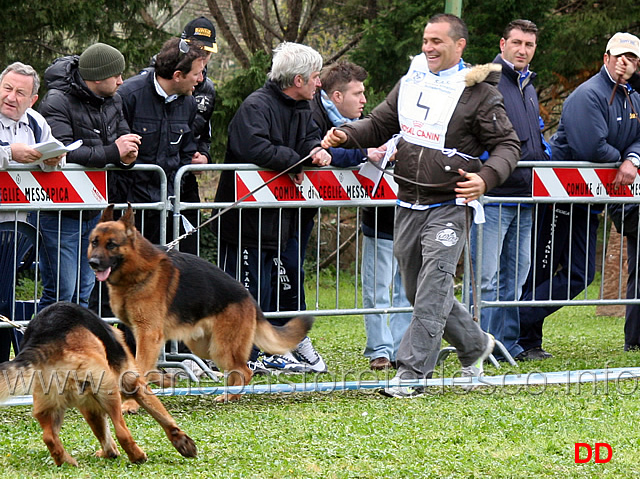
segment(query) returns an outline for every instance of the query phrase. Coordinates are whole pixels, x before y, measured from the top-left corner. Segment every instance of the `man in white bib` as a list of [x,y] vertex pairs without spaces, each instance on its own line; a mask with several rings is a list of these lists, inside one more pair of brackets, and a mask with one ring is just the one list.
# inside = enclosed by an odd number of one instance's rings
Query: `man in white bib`
[[[391,397],[416,397],[424,394],[424,389],[398,386],[396,380],[430,378],[435,367],[443,336],[455,348],[462,366],[462,376],[473,377],[482,374],[483,363],[493,350],[494,338],[483,332],[466,308],[454,296],[454,278],[457,264],[464,246],[470,216],[465,213],[482,194],[505,181],[515,168],[520,154],[519,141],[505,111],[502,96],[496,88],[501,73],[489,65],[469,68],[461,59],[469,33],[461,18],[448,14],[439,14],[430,19],[424,30],[422,53],[413,60],[409,70],[383,102],[364,119],[328,132],[322,146],[366,147],[380,145],[399,132],[402,136],[397,145],[395,174],[399,187],[396,212],[394,253],[398,261],[407,296],[414,307],[412,321],[401,342],[397,356],[398,370],[396,377],[381,394]],[[477,221],[482,219],[481,208],[475,208]],[[485,151],[489,157],[482,163],[479,158]]]

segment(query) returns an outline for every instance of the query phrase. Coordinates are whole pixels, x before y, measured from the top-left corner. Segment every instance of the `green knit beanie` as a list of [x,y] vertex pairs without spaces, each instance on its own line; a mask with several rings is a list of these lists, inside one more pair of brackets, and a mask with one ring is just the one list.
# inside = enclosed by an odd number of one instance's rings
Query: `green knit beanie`
[[95,81],[103,80],[120,74],[124,71],[125,65],[125,60],[123,55],[115,48],[109,45],[102,43],[97,43],[87,48],[80,56],[79,61],[79,73],[84,80]]

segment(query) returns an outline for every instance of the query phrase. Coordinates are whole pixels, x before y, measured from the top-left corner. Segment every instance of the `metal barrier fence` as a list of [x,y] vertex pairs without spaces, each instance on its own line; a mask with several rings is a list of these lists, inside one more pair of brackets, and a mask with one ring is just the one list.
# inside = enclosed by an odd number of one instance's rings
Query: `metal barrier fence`
[[[307,313],[319,316],[355,315],[412,311],[410,307],[363,308],[361,301],[361,260],[362,249],[359,231],[363,207],[389,207],[395,204],[394,199],[372,200],[362,190],[355,188],[350,196],[333,199],[309,198],[304,201],[277,198],[273,201],[244,201],[236,206],[240,213],[254,209],[274,208],[281,215],[286,208],[297,210],[299,219],[304,210],[315,211],[316,217],[306,258],[306,268],[283,274],[280,252],[275,259],[279,272],[274,279],[276,299],[274,310],[266,313],[267,317],[287,317],[305,309]],[[587,234],[597,236],[598,269],[584,272],[584,291],[573,299],[571,290],[562,297],[539,299],[535,297],[525,303],[535,307],[597,304],[620,305],[640,303],[640,297],[626,298],[625,266],[622,255],[616,260],[620,272],[617,278],[617,290],[605,297],[603,287],[607,261],[607,249],[610,245],[610,207],[614,204],[639,202],[638,189],[632,189],[631,193],[617,198],[610,195],[587,194],[582,196],[553,196],[530,198],[483,198],[485,203],[489,202],[501,205],[519,205],[519,211],[533,211],[535,233],[543,208],[555,215],[560,211],[568,211],[568,237],[572,235],[573,221],[585,216],[576,214],[578,210],[590,213],[601,209],[599,231],[587,230]],[[197,171],[213,171],[234,170],[240,172],[260,172],[254,165],[192,165],[181,168],[174,177],[176,196],[167,199],[167,178],[162,168],[151,165],[137,165],[130,171],[147,170],[158,174],[163,201],[132,205],[139,215],[151,210],[165,211],[171,221],[161,214],[161,240],[175,238],[184,231],[182,217],[187,212],[195,213],[194,227],[199,227],[209,216],[211,211],[217,211],[232,204],[210,202],[191,203],[182,201],[179,186],[184,175]],[[73,210],[82,212],[96,209],[96,204],[64,203],[49,201],[26,203],[11,202],[11,190],[0,181],[0,219],[9,215],[9,221],[15,225],[30,211],[35,225],[43,213],[55,213],[60,218],[63,212]],[[15,299],[36,304],[39,297],[37,286],[39,278],[38,268],[32,266],[29,275],[35,282],[32,290],[25,291],[15,274],[1,277],[3,282],[12,281],[11,297],[0,299],[8,304],[5,315],[18,320],[18,324],[27,324],[23,305]],[[304,304],[300,298],[296,308],[288,310],[279,307],[284,282],[304,284],[304,270],[315,278],[315,285],[308,288],[311,292]],[[521,167],[534,167],[546,169],[566,168],[595,170],[594,164],[581,162],[545,163],[521,163]],[[335,289],[331,299],[327,301],[325,289],[321,300],[320,278],[325,267],[335,271]],[[478,307],[507,307],[524,305],[519,297],[499,297],[494,301],[477,300]],[[464,261],[462,289],[467,301],[470,281],[469,262]],[[585,291],[592,276],[599,282],[599,298],[589,297]],[[6,171],[15,181],[17,175],[38,171],[38,169],[12,166]],[[196,253],[203,255],[207,247],[204,242],[203,228],[196,233]],[[353,170],[322,169],[334,173],[338,186],[342,176],[353,175]],[[557,244],[552,234],[546,252],[559,251],[564,245]],[[353,281],[353,293],[340,292],[345,278]],[[35,245],[37,264],[41,257],[41,240],[39,235]],[[578,252],[569,250],[566,262],[575,264]],[[533,264],[544,251],[534,248],[530,255]],[[219,223],[215,226],[207,225],[207,229],[219,237],[221,233]],[[477,241],[482,245],[485,226],[477,228]],[[206,253],[208,257],[217,257],[220,252],[219,245]],[[75,165],[68,165],[64,171],[90,171]],[[299,237],[303,235],[304,224],[298,219],[296,230]],[[477,266],[476,283],[480,286],[481,266]],[[498,278],[495,290],[499,291],[501,282],[511,278]],[[583,186],[578,186],[578,193],[588,193]],[[125,204],[117,204],[116,209],[125,208]],[[302,298],[301,290],[296,290],[297,297]],[[598,169],[615,165],[597,165]],[[14,258],[13,270],[20,258]],[[598,187],[588,184],[587,189]],[[621,237],[614,241],[622,242]],[[117,318],[104,318],[113,321]]]

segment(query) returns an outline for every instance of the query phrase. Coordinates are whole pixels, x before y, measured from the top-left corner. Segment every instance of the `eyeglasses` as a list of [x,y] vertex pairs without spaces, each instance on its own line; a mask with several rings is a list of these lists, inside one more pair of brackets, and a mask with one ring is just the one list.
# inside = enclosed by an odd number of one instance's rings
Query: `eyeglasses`
[[188,53],[190,49],[190,47],[188,43],[185,39],[181,39],[179,43],[179,51],[184,54]]

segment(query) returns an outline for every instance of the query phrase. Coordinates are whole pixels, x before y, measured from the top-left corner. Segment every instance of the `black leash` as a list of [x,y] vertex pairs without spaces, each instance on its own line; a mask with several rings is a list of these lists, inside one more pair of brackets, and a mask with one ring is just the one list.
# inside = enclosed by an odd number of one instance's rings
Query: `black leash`
[[197,227],[195,227],[189,231],[178,237],[166,245],[166,251],[170,251],[182,240],[216,219],[242,202],[250,197],[258,191],[277,179],[286,174],[309,159],[313,155],[323,148],[316,147],[305,157],[290,166],[245,195],[217,213]]

